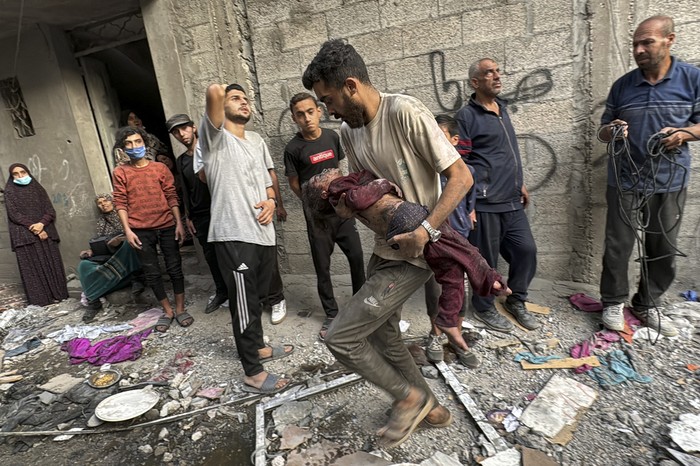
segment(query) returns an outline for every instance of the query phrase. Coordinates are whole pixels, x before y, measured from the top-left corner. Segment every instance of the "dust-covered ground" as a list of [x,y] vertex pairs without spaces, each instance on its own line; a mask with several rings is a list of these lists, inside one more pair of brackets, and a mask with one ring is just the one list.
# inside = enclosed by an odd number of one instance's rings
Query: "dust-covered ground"
[[[64,395],[36,397],[44,392],[37,386],[62,373],[85,379],[99,368],[86,363],[71,365],[65,352],[46,335],[65,326],[81,324],[82,306],[74,299],[43,309],[35,308],[12,327],[34,330],[43,345],[21,356],[6,359],[2,372],[16,369],[23,379],[0,387],[0,432],[51,431],[81,427],[92,433],[58,442],[54,436],[0,436],[2,465],[49,464],[111,464],[248,465],[255,448],[255,398],[241,391],[243,372],[233,343],[230,313],[226,307],[206,316],[202,311],[212,288],[208,276],[187,277],[187,308],[197,321],[192,327],[182,328],[174,323],[166,334],[151,334],[143,343],[143,352],[137,360],[113,364],[124,376],[122,383],[100,391],[81,383]],[[573,283],[554,283],[535,280],[530,301],[552,308],[549,316],[539,316],[543,327],[531,332],[516,330],[510,335],[481,330],[481,338],[475,348],[482,361],[480,368],[468,371],[458,363],[448,363],[482,413],[528,406],[556,372],[595,389],[599,395],[590,409],[582,413],[572,439],[565,446],[555,444],[523,425],[508,434],[497,421],[494,426],[508,443],[540,450],[562,465],[672,464],[664,447],[679,449],[670,439],[668,425],[684,413],[700,414],[699,372],[688,369],[687,364],[700,364],[700,345],[688,330],[680,338],[634,342],[635,367],[640,374],[653,378],[650,383],[627,382],[603,389],[590,377],[567,369],[523,370],[512,358],[519,351],[568,356],[569,348],[600,330],[600,314],[577,311],[565,299],[574,292],[585,292],[596,297],[595,288]],[[381,451],[374,432],[386,422],[391,400],[385,393],[363,381],[293,403],[285,403],[280,410],[266,413],[267,460],[276,465],[326,465],[355,452],[355,460],[337,464],[370,464],[356,452],[380,452],[388,463],[419,463],[442,452],[462,464],[474,464],[488,455],[490,448],[454,393],[441,377],[427,380],[438,398],[454,415],[453,425],[440,429],[419,429],[400,447]],[[265,333],[272,344],[295,344],[293,355],[265,364],[267,370],[292,377],[296,390],[334,380],[344,373],[317,336],[323,317],[315,291],[315,276],[284,276],[288,315],[283,324],[272,326],[265,314]],[[161,396],[154,410],[134,420],[86,427],[96,405],[104,398],[130,385],[166,378],[164,385],[152,387]],[[429,328],[421,291],[404,306],[403,319],[411,325],[404,334],[408,344],[422,345]],[[123,323],[152,307],[153,296],[146,294],[135,302],[108,306],[91,325]],[[340,307],[350,297],[350,276],[334,277]],[[211,400],[196,395],[198,389],[222,389],[221,397]],[[141,427],[135,425],[197,410],[177,420]],[[282,424],[305,428],[294,435],[288,429],[282,446]],[[503,339],[523,339],[523,344],[494,348]],[[669,292],[670,301],[679,302],[683,299]]]

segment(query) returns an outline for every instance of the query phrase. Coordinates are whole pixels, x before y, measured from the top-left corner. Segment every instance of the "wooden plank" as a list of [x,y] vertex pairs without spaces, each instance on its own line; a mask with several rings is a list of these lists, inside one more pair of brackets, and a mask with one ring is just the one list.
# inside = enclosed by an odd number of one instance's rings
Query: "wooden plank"
[[534,364],[524,360],[520,360],[521,367],[526,370],[537,369],[570,369],[579,367],[583,365],[589,365],[595,367],[601,366],[597,356],[590,356],[588,357],[575,359],[573,358],[553,359],[540,364]]
[[526,309],[531,312],[534,313],[544,315],[549,315],[551,312],[551,308],[539,305],[534,303],[528,302],[526,302]]
[[525,332],[529,332],[529,330],[524,327],[517,322],[513,315],[506,311],[504,305],[503,300],[494,300],[494,304],[498,312],[505,317],[514,325]]

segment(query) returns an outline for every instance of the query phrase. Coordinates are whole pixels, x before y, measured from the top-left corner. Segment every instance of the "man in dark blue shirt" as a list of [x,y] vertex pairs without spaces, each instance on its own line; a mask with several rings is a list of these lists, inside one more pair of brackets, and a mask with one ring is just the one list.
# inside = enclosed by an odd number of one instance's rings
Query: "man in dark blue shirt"
[[700,69],[678,61],[669,51],[675,40],[673,19],[667,16],[654,16],[640,23],[633,36],[633,54],[638,67],[620,78],[612,85],[601,121],[600,139],[609,143],[610,153],[606,197],[608,208],[606,223],[605,246],[600,291],[604,307],[603,324],[612,330],[624,330],[623,306],[629,295],[628,272],[629,257],[637,240],[641,256],[641,276],[637,292],[632,299],[633,312],[642,322],[666,336],[675,336],[678,332],[670,321],[657,310],[657,304],[675,278],[675,256],[679,253],[676,244],[685,201],[690,168],[689,142],[700,139]]
[[[525,306],[528,288],[536,272],[536,245],[524,210],[529,200],[529,195],[523,183],[522,163],[514,129],[506,109],[506,102],[497,97],[502,88],[498,64],[486,57],[471,65],[469,71],[470,83],[475,92],[468,103],[455,116],[459,128],[460,144],[458,148],[467,153],[467,163],[475,170],[474,179],[476,223],[469,236],[469,241],[477,247],[490,266],[496,268],[499,254],[509,263],[508,285],[513,293],[506,299],[505,307],[524,328],[537,329],[541,325]],[[494,297],[481,297],[473,294],[474,317],[494,330],[509,332],[514,326],[494,308]]]

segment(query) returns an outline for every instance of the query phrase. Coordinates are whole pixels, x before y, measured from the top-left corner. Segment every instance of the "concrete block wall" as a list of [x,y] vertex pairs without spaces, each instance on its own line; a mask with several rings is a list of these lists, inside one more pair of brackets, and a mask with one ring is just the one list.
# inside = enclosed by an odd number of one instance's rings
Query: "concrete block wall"
[[[277,227],[282,270],[292,273],[309,273],[312,268],[300,204],[285,183],[282,160],[283,147],[296,131],[286,104],[293,94],[302,91],[301,74],[326,39],[347,38],[366,60],[372,81],[381,91],[411,94],[420,99],[435,113],[453,113],[466,103],[471,91],[466,81],[468,66],[479,58],[490,57],[498,61],[504,73],[504,97],[508,98],[525,165],[525,180],[533,198],[528,213],[539,250],[539,277],[597,282],[600,271],[604,225],[605,147],[596,141],[595,132],[610,85],[618,77],[635,66],[631,56],[631,35],[637,23],[652,14],[666,13],[677,19],[678,42],[673,51],[682,58],[700,64],[700,46],[695,39],[700,31],[700,17],[691,1],[612,0],[604,3],[585,0],[485,0],[473,3],[454,0],[320,0],[311,3],[298,0],[251,0],[223,3],[212,0],[142,0],[144,18],[167,114],[182,110],[183,105],[193,114],[202,114],[206,84],[215,81],[245,81],[255,96],[256,115],[251,127],[265,137],[279,172],[289,220]],[[682,251],[695,258],[700,252],[700,192],[691,185],[680,243]],[[679,259],[679,278],[693,286],[699,268],[695,260]],[[334,272],[348,272],[342,253],[333,262]],[[367,255],[372,250],[372,235],[365,229],[361,230]],[[324,114],[322,125],[337,130],[339,123]],[[178,85],[185,95],[177,95]]]
[[[575,19],[572,2],[498,1],[469,3],[446,0],[370,1],[323,1],[310,8],[307,3],[264,0],[248,0],[247,9],[264,122],[263,130],[273,154],[281,161],[283,147],[296,131],[286,105],[290,96],[302,90],[301,75],[324,41],[330,38],[347,38],[367,62],[372,82],[382,91],[409,94],[421,99],[434,113],[453,113],[468,101],[471,92],[466,81],[469,64],[480,58],[493,57],[505,72],[504,89],[512,104],[511,109],[523,154],[526,182],[532,194],[533,203],[529,213],[539,248],[540,276],[551,278],[578,278],[571,270],[572,252],[570,184],[585,184],[585,178],[575,176],[583,159],[576,146],[580,147],[586,131],[574,122],[578,109],[573,96],[582,66],[575,66],[586,58],[576,53],[572,28],[587,28],[585,21]],[[283,224],[289,270],[293,272],[296,264],[305,263],[308,252],[303,222]],[[323,126],[337,128],[337,121],[326,118]],[[299,216],[298,203],[294,202],[288,210]],[[366,253],[372,249],[371,237],[367,234]],[[552,12],[546,7],[566,3]]]

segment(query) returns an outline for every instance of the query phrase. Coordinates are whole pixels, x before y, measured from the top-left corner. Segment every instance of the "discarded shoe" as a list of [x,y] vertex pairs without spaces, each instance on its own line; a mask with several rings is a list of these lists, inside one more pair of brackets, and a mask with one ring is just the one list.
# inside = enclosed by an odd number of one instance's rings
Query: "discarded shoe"
[[481,312],[477,311],[473,314],[474,318],[494,330],[502,332],[511,332],[515,326],[505,317],[498,312],[493,305],[490,309]]
[[436,335],[429,334],[428,339],[428,344],[426,348],[426,355],[427,359],[431,362],[440,362],[444,360],[444,354],[443,345],[440,341],[440,337]]
[[272,305],[271,322],[274,326],[280,323],[285,319],[287,311],[286,306],[286,300],[283,300],[276,304]]
[[678,335],[678,331],[673,324],[670,319],[663,315],[658,308],[640,309],[632,308],[632,312],[645,326],[657,331],[662,335],[666,337],[673,337]]
[[602,319],[603,325],[607,328],[611,330],[619,331],[623,331],[625,323],[624,318],[624,303],[617,304],[608,306],[603,309]]
[[518,323],[528,330],[533,330],[539,328],[541,325],[534,315],[533,315],[527,310],[524,302],[516,298],[508,297],[504,303],[504,306],[507,312],[514,316]]

